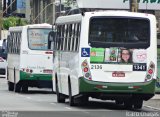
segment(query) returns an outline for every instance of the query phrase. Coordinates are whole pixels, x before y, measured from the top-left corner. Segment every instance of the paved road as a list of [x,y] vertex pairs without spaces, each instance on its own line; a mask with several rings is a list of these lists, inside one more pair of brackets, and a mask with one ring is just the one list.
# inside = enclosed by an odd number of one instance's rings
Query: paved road
[[[67,102],[63,104],[64,103],[57,103],[56,100],[56,95],[52,93],[50,89],[45,89],[29,88],[29,93],[25,94],[21,93],[16,93],[8,91],[7,87],[7,83],[6,79],[2,78],[0,78],[0,116],[6,117],[10,117],[12,115],[15,115],[15,117],[43,117],[54,117],[105,117],[121,117],[130,116],[134,117],[138,116],[135,114],[141,114],[145,115],[146,113],[149,114],[156,115],[153,117],[159,117],[160,115],[160,108],[158,114],[158,106],[154,107],[154,105],[152,105],[151,101],[157,101],[155,100],[150,100],[150,102],[145,102],[145,106],[140,110],[125,110],[123,106],[119,106],[114,103],[115,102],[109,101],[103,101],[92,99],[90,101],[88,105],[81,107],[70,107],[67,99]],[[10,115],[10,116],[6,116],[6,115]],[[149,104],[151,105],[146,105]]]

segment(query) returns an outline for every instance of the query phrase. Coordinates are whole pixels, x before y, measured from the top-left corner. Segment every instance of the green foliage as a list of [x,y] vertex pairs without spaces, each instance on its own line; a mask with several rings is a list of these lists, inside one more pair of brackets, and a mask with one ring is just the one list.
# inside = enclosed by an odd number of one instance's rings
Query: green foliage
[[7,30],[10,28],[8,27],[20,26],[27,25],[28,24],[26,20],[16,17],[10,17],[6,18],[3,18],[3,19],[2,23],[3,21],[2,28]]
[[64,3],[65,6],[70,7],[71,6],[73,1],[71,0],[65,0]]

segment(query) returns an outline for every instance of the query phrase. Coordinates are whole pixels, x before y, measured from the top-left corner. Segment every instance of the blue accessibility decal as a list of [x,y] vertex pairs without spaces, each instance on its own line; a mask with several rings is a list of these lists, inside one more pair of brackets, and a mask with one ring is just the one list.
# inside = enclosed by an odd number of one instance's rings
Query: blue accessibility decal
[[90,48],[81,48],[81,57],[90,57]]

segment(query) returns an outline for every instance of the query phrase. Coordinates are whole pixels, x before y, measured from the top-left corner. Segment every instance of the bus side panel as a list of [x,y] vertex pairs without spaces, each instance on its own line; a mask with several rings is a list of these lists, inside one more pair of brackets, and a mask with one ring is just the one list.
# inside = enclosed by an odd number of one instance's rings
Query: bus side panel
[[68,79],[70,79],[72,94],[73,95],[77,95],[79,93],[78,76],[78,59],[79,61],[78,57],[79,57],[77,53],[64,52],[60,52],[62,53],[59,53],[58,58],[59,56],[59,60],[57,57],[58,62],[54,62],[56,68],[58,65],[58,63],[60,67],[58,69],[54,68],[57,70],[55,71],[57,75],[58,84],[60,93],[67,95],[69,95],[68,90]]
[[[19,82],[20,78],[19,74],[19,70],[20,62],[19,63],[20,59],[20,55],[16,54],[8,54],[8,69],[9,81],[14,82],[12,83],[17,82],[15,83]],[[15,79],[14,77],[15,75]]]
[[77,53],[73,53],[69,55],[71,55],[71,58],[69,62],[70,70],[71,85],[72,87],[72,95],[76,95],[79,94],[79,88],[78,85],[79,87],[79,82],[77,81],[79,81],[78,77],[79,69],[79,65],[78,67],[79,63],[79,54]]

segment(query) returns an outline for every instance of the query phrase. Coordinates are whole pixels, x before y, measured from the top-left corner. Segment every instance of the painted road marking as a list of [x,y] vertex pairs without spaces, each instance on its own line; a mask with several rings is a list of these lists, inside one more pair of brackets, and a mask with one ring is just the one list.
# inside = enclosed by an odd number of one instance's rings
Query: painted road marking
[[69,107],[64,107],[67,109],[71,110],[71,108]]
[[160,108],[153,107],[151,106],[145,106],[147,105],[143,106],[151,109],[158,110],[160,111]]
[[27,99],[31,99],[31,97],[26,97]]
[[55,103],[51,103],[49,104],[56,105],[56,103]]

